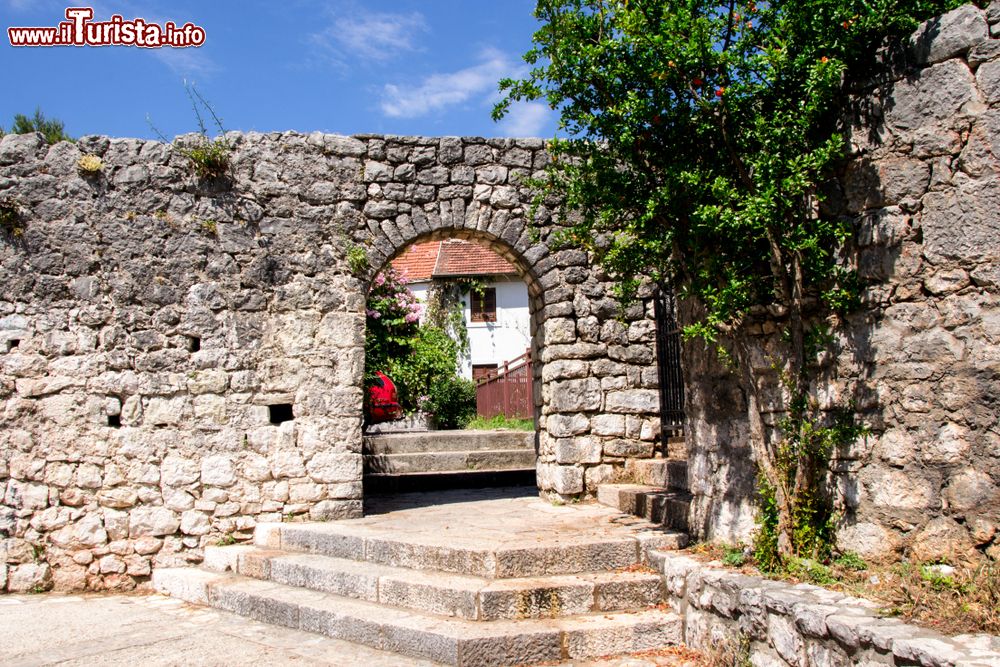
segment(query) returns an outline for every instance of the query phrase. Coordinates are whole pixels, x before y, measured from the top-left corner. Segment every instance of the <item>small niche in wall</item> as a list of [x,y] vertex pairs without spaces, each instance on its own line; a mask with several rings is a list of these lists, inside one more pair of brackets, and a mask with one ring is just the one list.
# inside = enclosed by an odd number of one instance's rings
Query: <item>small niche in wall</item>
[[121,415],[108,415],[107,420],[108,426],[112,428],[121,428]]
[[293,408],[292,404],[273,404],[268,406],[269,410],[270,424],[280,424],[294,419]]
[[6,344],[6,351],[9,352],[16,348],[20,346],[20,339],[9,339]]
[[196,336],[188,336],[188,351],[193,353],[198,352],[201,348],[201,338]]

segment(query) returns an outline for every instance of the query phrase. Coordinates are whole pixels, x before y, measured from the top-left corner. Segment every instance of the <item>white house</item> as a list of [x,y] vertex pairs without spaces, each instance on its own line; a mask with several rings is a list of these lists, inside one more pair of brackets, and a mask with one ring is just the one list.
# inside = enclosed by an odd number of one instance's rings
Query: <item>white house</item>
[[530,348],[531,338],[527,287],[511,264],[487,248],[468,241],[454,239],[416,244],[392,261],[393,268],[405,278],[410,289],[418,300],[426,301],[429,289],[437,282],[470,280],[475,279],[485,286],[481,293],[465,291],[461,296],[470,346],[469,355],[462,359],[460,372],[466,378],[475,379],[524,354]]

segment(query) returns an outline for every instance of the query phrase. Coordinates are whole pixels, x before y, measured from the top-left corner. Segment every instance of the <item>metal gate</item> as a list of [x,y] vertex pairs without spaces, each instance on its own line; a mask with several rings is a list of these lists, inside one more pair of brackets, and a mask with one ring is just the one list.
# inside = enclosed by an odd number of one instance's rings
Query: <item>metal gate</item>
[[684,390],[681,363],[681,333],[675,317],[675,299],[672,291],[668,289],[659,289],[656,295],[654,305],[656,325],[656,346],[660,399],[662,442],[666,442],[668,437],[682,435],[684,419]]

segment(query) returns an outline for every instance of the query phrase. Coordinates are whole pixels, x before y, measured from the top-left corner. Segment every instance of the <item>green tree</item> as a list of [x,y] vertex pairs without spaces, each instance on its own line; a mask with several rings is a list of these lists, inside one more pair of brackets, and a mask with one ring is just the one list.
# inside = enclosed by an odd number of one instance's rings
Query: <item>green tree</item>
[[[954,3],[943,0],[799,0],[777,3],[740,0],[538,0],[535,15],[542,24],[525,59],[532,68],[526,79],[501,81],[506,96],[493,112],[500,119],[515,101],[544,99],[561,114],[560,131],[568,138],[551,141],[552,160],[544,178],[535,180],[539,205],[556,202],[577,213],[563,239],[591,250],[617,279],[623,297],[630,297],[645,276],[699,304],[684,331],[714,343],[731,362],[746,397],[752,448],[761,479],[764,512],[773,511],[770,533],[775,558],[814,554],[830,542],[830,511],[823,503],[823,468],[834,440],[857,437],[857,427],[819,412],[808,394],[816,370],[807,361],[821,337],[808,325],[831,313],[843,312],[855,305],[860,290],[842,250],[852,231],[849,223],[820,215],[821,186],[846,149],[840,126],[848,81],[874,68],[877,47]],[[775,386],[760,388],[750,364],[754,343],[746,324],[752,308],[763,304],[783,317],[785,348],[776,363]],[[787,412],[778,437],[769,435],[761,413],[766,390],[783,393]]]
[[[63,141],[71,141],[75,140],[64,132],[64,122],[54,119],[50,119],[45,117],[40,108],[36,108],[34,115],[30,117],[22,114],[16,114],[10,131],[11,134],[24,134],[36,132],[40,132],[48,144],[53,144]],[[4,135],[4,130],[0,127],[0,136]]]

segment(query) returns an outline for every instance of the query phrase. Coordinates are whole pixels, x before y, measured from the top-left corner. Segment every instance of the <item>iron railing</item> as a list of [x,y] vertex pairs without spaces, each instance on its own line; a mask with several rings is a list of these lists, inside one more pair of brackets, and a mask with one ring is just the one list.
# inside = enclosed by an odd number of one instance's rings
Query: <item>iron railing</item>
[[529,419],[534,418],[533,381],[533,367],[530,349],[525,354],[506,362],[498,369],[496,374],[489,375],[479,381],[476,388],[477,414],[483,417],[490,418],[501,414],[507,417]]
[[656,338],[656,348],[660,397],[661,417],[661,430],[664,444],[668,437],[682,435],[684,423],[684,387],[681,360],[681,333],[675,318],[675,302],[672,292],[664,289],[658,291],[655,300]]

